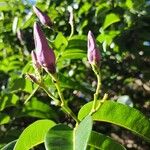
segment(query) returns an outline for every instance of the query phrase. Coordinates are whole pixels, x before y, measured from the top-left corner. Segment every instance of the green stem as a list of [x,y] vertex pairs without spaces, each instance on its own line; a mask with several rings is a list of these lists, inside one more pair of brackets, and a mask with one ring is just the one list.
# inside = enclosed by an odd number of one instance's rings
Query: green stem
[[97,86],[96,91],[94,95],[94,99],[92,107],[91,112],[92,113],[96,111],[96,103],[98,99],[100,93],[101,85],[101,76],[99,68],[96,66],[92,65],[92,68],[95,74],[96,74],[97,80]]
[[99,103],[97,107],[96,106],[96,111],[100,108],[101,104],[105,102],[104,101],[108,98],[108,94],[106,93],[105,93],[102,99]]
[[70,115],[76,122],[77,125],[79,122],[79,121],[76,116],[68,106],[66,102],[65,101],[63,94],[61,91],[61,90],[58,79],[57,78],[56,74],[52,75],[53,74],[48,73],[52,78],[53,80],[59,95],[61,102],[61,106],[63,111]]
[[25,101],[24,104],[26,104],[28,102],[38,89],[39,87],[39,86],[38,84],[35,88]]
[[71,28],[71,32],[69,37],[68,40],[70,40],[74,33],[74,25],[72,24],[70,24]]
[[68,40],[70,40],[74,33],[74,28],[73,15],[73,7],[70,11],[70,14],[69,23],[71,27],[71,32]]
[[62,107],[65,103],[65,100],[60,88],[59,82],[57,78],[57,75],[55,74],[53,75],[48,72],[48,73],[51,77],[53,81],[58,92],[59,97],[60,97]]
[[57,106],[60,106],[60,101],[55,97],[51,94],[47,87],[43,84],[39,86],[46,92],[48,96],[54,100]]
[[62,106],[61,106],[63,111],[70,115],[76,122],[76,127],[79,123],[79,121],[76,116],[68,106],[69,105],[64,105]]

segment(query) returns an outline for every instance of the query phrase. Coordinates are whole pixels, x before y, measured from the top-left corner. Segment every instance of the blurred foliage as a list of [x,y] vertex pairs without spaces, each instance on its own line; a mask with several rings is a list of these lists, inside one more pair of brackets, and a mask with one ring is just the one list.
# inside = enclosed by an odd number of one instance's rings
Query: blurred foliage
[[[43,28],[49,41],[49,43],[53,48],[57,57],[57,69],[65,97],[68,101],[71,108],[77,113],[79,108],[88,101],[92,99],[92,95],[96,87],[96,79],[87,61],[86,55],[87,51],[87,33],[90,29],[94,33],[101,51],[102,59],[101,66],[103,87],[102,88],[102,94],[106,92],[109,94],[109,98],[115,100],[122,95],[127,95],[132,99],[134,106],[140,110],[148,116],[150,116],[150,89],[150,70],[149,72],[150,64],[150,1],[146,0],[71,0],[45,0],[38,0],[36,4],[39,8],[47,13],[54,22],[54,29]],[[34,1],[20,0],[0,0],[0,87],[0,135],[0,147],[11,141],[16,139],[23,129],[32,122],[40,118],[51,118],[57,122],[64,122],[70,118],[64,115],[61,110],[51,105],[51,101],[45,93],[35,85],[29,81],[25,79],[25,74],[33,72],[31,61],[30,53],[34,48],[32,29],[33,23],[37,19],[33,13],[32,8]],[[74,17],[74,35],[68,40],[71,30],[69,23],[69,7],[73,7]],[[55,93],[55,89],[50,79],[45,76],[45,81],[52,93]],[[21,37],[16,36],[19,29],[21,32]],[[104,132],[106,129],[98,129]],[[32,94],[34,96],[29,99]],[[23,103],[28,99],[27,103]]]

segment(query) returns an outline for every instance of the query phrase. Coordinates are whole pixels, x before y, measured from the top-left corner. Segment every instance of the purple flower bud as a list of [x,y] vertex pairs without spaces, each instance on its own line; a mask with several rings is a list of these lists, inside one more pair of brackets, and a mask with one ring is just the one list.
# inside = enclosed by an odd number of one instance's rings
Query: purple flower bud
[[37,58],[37,62],[43,67],[47,69],[50,73],[54,74],[56,70],[55,67],[55,55],[52,49],[49,47],[48,42],[39,24],[37,23],[35,23],[34,26],[34,40],[35,44],[36,54],[34,57],[35,58],[34,60],[36,61],[36,56]]
[[43,12],[38,8],[35,6],[33,6],[33,9],[35,13],[39,19],[42,24],[47,26],[51,27],[53,24],[51,20],[48,15]]
[[36,77],[32,74],[26,74],[26,78],[32,81],[33,82],[38,84],[39,83]]
[[100,52],[96,45],[96,41],[94,36],[92,32],[90,30],[88,33],[88,60],[90,64],[100,65],[100,63],[101,57]]
[[38,69],[42,68],[41,67],[37,59],[37,57],[35,51],[31,51],[32,62],[34,67]]

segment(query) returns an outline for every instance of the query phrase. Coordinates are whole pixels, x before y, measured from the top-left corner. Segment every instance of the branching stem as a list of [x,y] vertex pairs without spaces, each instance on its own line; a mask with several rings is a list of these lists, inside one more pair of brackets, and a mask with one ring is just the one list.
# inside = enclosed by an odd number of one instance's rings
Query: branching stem
[[76,116],[73,112],[68,106],[65,100],[62,92],[61,91],[61,90],[58,79],[56,74],[52,75],[53,74],[48,73],[51,77],[53,80],[55,85],[58,92],[59,97],[60,97],[61,103],[60,107],[61,106],[63,111],[71,116],[76,122],[77,125],[79,123],[79,121]]

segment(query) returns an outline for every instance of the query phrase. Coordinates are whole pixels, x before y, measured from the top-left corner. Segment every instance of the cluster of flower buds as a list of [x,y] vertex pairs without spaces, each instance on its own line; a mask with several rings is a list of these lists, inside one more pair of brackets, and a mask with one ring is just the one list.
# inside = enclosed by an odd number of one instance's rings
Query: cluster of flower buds
[[91,65],[94,65],[99,66],[100,65],[101,57],[99,49],[97,47],[95,38],[92,32],[90,30],[88,33],[88,46],[87,44],[88,48],[88,60]]
[[[55,67],[55,55],[52,49],[49,47],[48,42],[45,35],[42,30],[40,25],[38,24],[40,23],[35,22],[34,24],[33,31],[34,37],[35,49],[36,50],[31,52],[32,60],[34,68],[37,68],[35,69],[40,70],[40,68],[44,68],[44,69],[52,74],[54,74],[56,70]],[[49,17],[43,12],[39,9],[37,7],[33,6],[33,9],[35,13],[39,19],[42,24],[47,26],[51,26],[52,24],[52,23]]]
[[53,24],[51,20],[47,14],[43,12],[38,8],[35,6],[33,6],[33,10],[39,19],[42,24],[47,26],[51,27]]
[[[48,42],[45,36],[45,35],[42,30],[40,25],[38,23],[34,23],[34,37],[35,47],[35,51],[32,51],[31,54],[34,67],[38,69],[43,68],[44,68],[49,72],[52,74],[53,74],[56,72],[55,63],[55,55],[52,49],[49,47]],[[97,47],[95,38],[92,32],[90,30],[88,33],[88,45],[87,43],[88,51],[88,60],[91,65],[98,66],[100,65],[101,57],[99,49]],[[39,9],[37,7],[33,6],[33,9],[35,13],[39,19],[42,24],[45,25],[51,26],[52,24],[52,23],[49,17]]]

